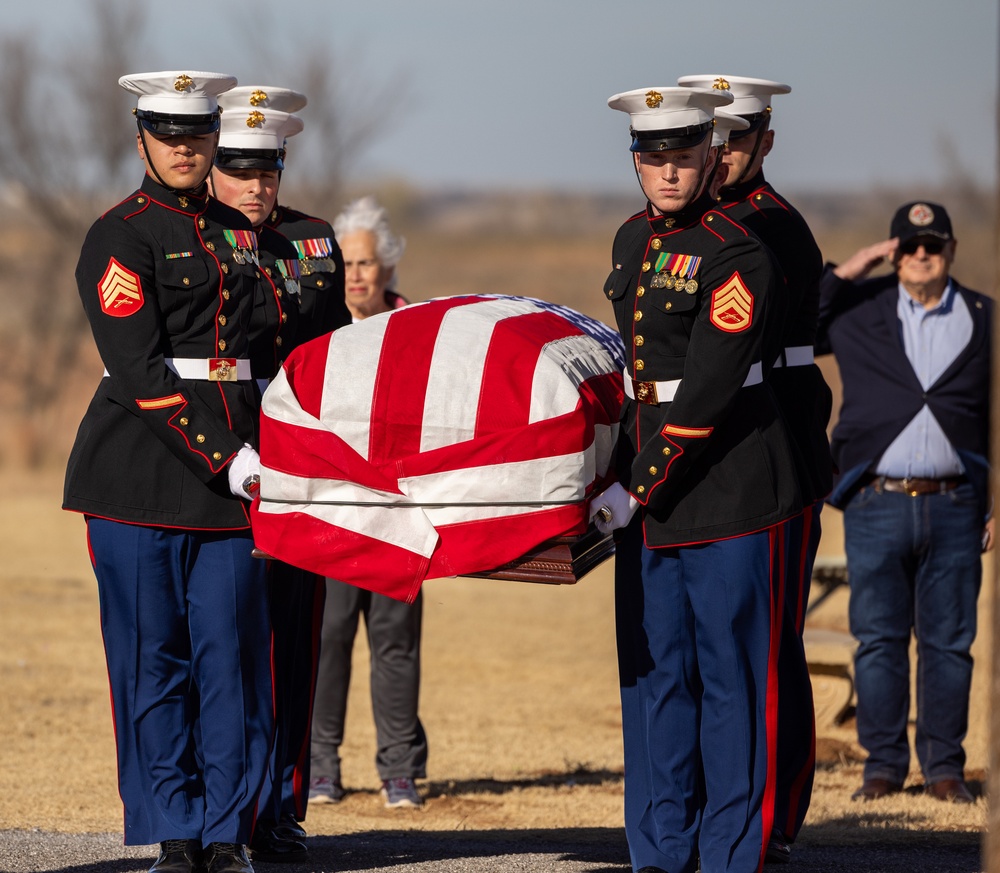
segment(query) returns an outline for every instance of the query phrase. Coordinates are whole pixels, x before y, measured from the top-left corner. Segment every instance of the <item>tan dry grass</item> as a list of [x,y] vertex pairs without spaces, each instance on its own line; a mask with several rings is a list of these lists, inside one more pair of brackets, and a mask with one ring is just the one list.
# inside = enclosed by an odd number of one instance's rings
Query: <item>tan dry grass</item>
[[[317,835],[408,828],[427,830],[523,830],[563,828],[619,829],[621,822],[621,745],[613,632],[612,578],[610,561],[573,588],[465,579],[433,580],[426,587],[422,714],[430,738],[429,801],[421,812],[388,812],[379,803],[364,642],[358,644],[345,747],[345,781],[352,792],[340,805],[310,808],[308,829]],[[114,748],[94,582],[87,557],[82,519],[59,510],[60,473],[30,475],[9,471],[0,475],[0,554],[5,555],[0,574],[0,676],[4,712],[0,762],[0,829],[29,828],[66,832],[117,832],[122,824],[115,785]],[[942,804],[912,793],[859,807],[847,798],[862,776],[851,723],[839,727],[823,726],[820,738],[821,769],[803,844],[828,845],[906,841],[918,832],[956,835],[985,828],[985,800],[970,809]],[[986,744],[988,602],[984,596],[969,750],[970,776],[985,778]],[[842,626],[845,598],[838,592],[813,619],[826,626]],[[837,514],[827,513],[825,551],[836,554],[839,548]]]

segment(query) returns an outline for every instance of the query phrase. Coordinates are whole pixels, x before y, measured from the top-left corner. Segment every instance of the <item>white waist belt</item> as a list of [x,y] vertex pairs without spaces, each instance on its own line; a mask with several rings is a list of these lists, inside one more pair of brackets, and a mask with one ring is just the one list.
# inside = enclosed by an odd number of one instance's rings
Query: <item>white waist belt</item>
[[[625,395],[632,399],[637,399],[641,402],[654,404],[673,401],[682,379],[651,382],[644,382],[633,379],[627,370],[623,371]],[[762,362],[755,362],[751,366],[742,387],[748,387],[759,384],[763,381]]]
[[[214,381],[248,381],[252,379],[250,359],[221,358],[199,359],[185,358],[164,358],[167,367],[182,379]],[[105,368],[103,376],[110,375]]]
[[807,366],[814,363],[814,351],[812,346],[806,345],[807,346],[786,347],[774,364],[774,368],[787,367]]

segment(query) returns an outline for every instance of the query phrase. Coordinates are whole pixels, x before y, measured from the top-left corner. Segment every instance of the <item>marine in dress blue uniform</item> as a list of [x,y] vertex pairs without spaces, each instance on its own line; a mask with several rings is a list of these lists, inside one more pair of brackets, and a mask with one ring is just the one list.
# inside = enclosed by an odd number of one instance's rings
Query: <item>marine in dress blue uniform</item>
[[779,658],[778,748],[774,824],[768,851],[768,861],[785,862],[808,809],[815,769],[815,728],[812,693],[802,636],[813,567],[821,533],[820,510],[831,489],[833,465],[826,431],[832,407],[832,394],[813,358],[823,258],[810,230],[800,213],[765,180],[762,166],[773,145],[771,98],[792,91],[789,85],[770,80],[726,75],[681,76],[678,85],[728,90],[735,98],[726,111],[742,116],[748,126],[734,131],[724,160],[730,170],[719,194],[719,208],[756,234],[776,256],[789,294],[780,351],[769,379],[796,450],[797,471],[806,509],[788,522],[785,594],[786,609]]
[[618,483],[592,501],[591,515],[602,530],[617,528],[616,609],[625,757],[625,827],[635,870],[703,871],[756,870],[762,863],[770,826],[768,794],[773,791],[777,634],[782,619],[771,588],[781,582],[782,523],[802,509],[790,444],[766,378],[783,301],[772,256],[750,232],[714,207],[706,188],[715,160],[709,137],[715,109],[731,102],[731,95],[719,90],[657,87],[616,94],[608,104],[631,115],[632,153],[648,206],[620,227],[613,246],[612,269],[605,286],[629,359],[617,457]]
[[257,484],[256,439],[260,400],[249,369],[249,323],[259,284],[254,233],[243,215],[209,198],[205,184],[220,124],[216,98],[236,80],[216,73],[170,71],[124,76],[119,83],[137,97],[138,148],[148,171],[139,189],[100,218],[87,234],[76,272],[78,287],[106,372],[83,419],[68,462],[63,507],[84,513],[100,596],[102,626],[111,686],[126,845],[162,843],[154,871],[186,872],[201,864],[212,873],[251,871],[243,846],[249,840],[256,801],[264,777],[272,728],[269,627],[263,566],[253,558],[247,503]]
[[[268,562],[271,619],[274,635],[275,737],[250,851],[255,860],[294,862],[306,858],[305,831],[298,823],[305,818],[309,783],[309,745],[325,586],[320,577],[278,561]],[[254,219],[260,238],[261,265],[270,285],[256,309],[251,329],[251,360],[255,378],[263,391],[289,352],[300,343],[322,335],[351,321],[344,302],[342,257],[329,224],[286,208],[272,200]],[[305,94],[275,86],[246,86],[233,89],[219,99],[225,113],[213,181],[221,174],[265,172],[279,178],[284,169],[287,139],[303,130],[302,121],[293,113],[307,105]]]

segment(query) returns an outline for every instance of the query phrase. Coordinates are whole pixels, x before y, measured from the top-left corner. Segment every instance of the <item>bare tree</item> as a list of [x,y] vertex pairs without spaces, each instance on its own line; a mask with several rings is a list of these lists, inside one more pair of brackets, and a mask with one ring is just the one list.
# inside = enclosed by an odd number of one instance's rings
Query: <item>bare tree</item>
[[[129,94],[112,86],[119,77],[150,64],[141,39],[147,24],[146,5],[119,0],[90,0],[88,17],[98,39],[79,39],[69,46],[53,45],[49,32],[10,34],[0,39],[0,118],[0,194],[18,219],[0,234],[0,357],[0,400],[6,412],[0,428],[0,457],[36,465],[62,456],[73,435],[58,428],[60,405],[80,404],[81,381],[73,378],[85,360],[96,366],[85,315],[78,299],[73,272],[83,238],[95,217],[135,187],[137,169]],[[326,216],[338,205],[352,161],[378,129],[394,99],[387,88],[366,88],[358,82],[359,64],[336,64],[325,44],[304,44],[293,59],[264,43],[260,83],[283,84],[306,92],[311,100],[305,114],[308,134],[294,145],[296,206]],[[278,32],[282,13],[260,3],[237,21],[258,44],[261,33]],[[267,76],[269,66],[280,72]]]

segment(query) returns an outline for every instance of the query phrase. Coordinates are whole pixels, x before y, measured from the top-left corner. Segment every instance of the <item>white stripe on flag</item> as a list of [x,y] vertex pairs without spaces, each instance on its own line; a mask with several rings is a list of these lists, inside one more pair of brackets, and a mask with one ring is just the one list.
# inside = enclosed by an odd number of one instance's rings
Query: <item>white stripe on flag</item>
[[576,409],[580,401],[579,387],[582,382],[598,373],[610,372],[614,362],[610,354],[593,339],[585,335],[566,337],[543,345],[535,370],[531,391],[531,403],[529,422],[533,423],[568,413]]
[[450,309],[443,319],[434,348],[424,406],[420,451],[427,451],[474,438],[486,356],[496,325],[507,318],[541,311],[533,303],[517,298],[499,298]]
[[[399,479],[399,487],[416,503],[466,504],[426,508],[427,517],[437,526],[480,519],[519,515],[548,510],[551,506],[516,505],[512,506],[497,505],[510,501],[572,503],[584,500],[586,486],[594,479],[595,465],[592,448],[584,452],[517,462],[466,468],[421,476]],[[567,471],[577,474],[568,478]]]
[[[374,316],[332,333],[325,370],[321,416],[322,420],[329,423],[334,432],[364,458],[369,457],[370,419],[381,351],[390,313],[383,317]],[[349,364],[350,370],[345,370],[344,363]],[[336,361],[340,366],[332,365]]]
[[[296,512],[311,516],[331,525],[369,537],[429,558],[438,544],[439,537],[423,508],[411,505],[406,497],[362,487],[349,482],[295,476],[262,467],[262,481],[266,481],[267,500],[259,503],[259,513],[276,515]],[[309,501],[305,503],[284,503],[280,500]]]

